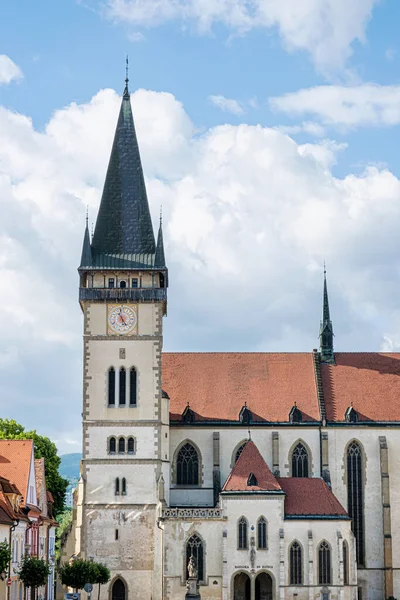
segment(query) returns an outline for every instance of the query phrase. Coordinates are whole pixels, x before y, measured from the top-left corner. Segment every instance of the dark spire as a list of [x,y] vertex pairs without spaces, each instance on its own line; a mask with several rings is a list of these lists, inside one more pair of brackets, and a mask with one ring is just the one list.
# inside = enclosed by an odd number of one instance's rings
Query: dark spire
[[330,318],[329,301],[328,297],[326,273],[325,263],[324,265],[324,279],[323,302],[323,314],[320,326],[320,347],[321,361],[324,362],[330,363],[334,362],[333,337],[334,336],[332,322]]
[[155,265],[154,263],[155,268],[166,268],[165,254],[164,249],[163,239],[162,222],[162,213],[160,210],[160,221],[158,234],[156,251],[155,256]]
[[88,210],[86,213],[86,223],[84,235],[84,239],[82,249],[81,259],[80,264],[80,268],[85,267],[90,267],[92,264],[92,253],[91,248],[89,231],[88,224]]
[[[133,119],[128,86],[128,72],[127,70],[123,96],[107,173],[100,206],[92,242],[92,250],[95,255],[108,255],[155,254],[155,241],[136,134]],[[128,69],[128,60],[125,68]]]

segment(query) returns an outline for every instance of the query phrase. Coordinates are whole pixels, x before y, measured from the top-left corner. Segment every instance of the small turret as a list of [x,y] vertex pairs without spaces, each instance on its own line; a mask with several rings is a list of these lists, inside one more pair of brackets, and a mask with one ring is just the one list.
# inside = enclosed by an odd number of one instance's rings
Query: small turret
[[328,363],[334,363],[333,335],[334,337],[332,322],[330,318],[329,301],[328,297],[326,273],[326,269],[324,266],[324,280],[323,303],[323,313],[322,320],[320,324],[320,352],[321,362]]

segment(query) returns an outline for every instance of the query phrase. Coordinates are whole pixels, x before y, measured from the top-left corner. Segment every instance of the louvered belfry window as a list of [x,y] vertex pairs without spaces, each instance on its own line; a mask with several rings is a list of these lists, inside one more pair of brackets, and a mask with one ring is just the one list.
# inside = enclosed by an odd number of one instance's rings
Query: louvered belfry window
[[302,578],[302,550],[300,544],[296,541],[291,544],[290,550],[290,585],[300,585],[303,583]]
[[126,372],[125,368],[122,367],[119,372],[119,405],[123,407],[126,403]]
[[136,406],[137,404],[137,374],[136,370],[133,366],[130,371],[130,379],[129,400],[130,406]]
[[115,368],[111,367],[108,372],[108,405],[113,406],[115,405]]
[[308,464],[309,462],[307,449],[305,447],[300,441],[294,449],[292,453],[292,477],[300,477],[304,478],[309,476]]
[[198,581],[204,581],[204,571],[203,544],[201,540],[198,535],[194,534],[190,538],[187,543],[186,548],[186,579],[188,579],[188,565],[191,555],[194,559],[198,570]]
[[324,541],[320,545],[318,551],[319,580],[319,585],[324,585],[331,584],[331,551],[328,543]]
[[361,446],[355,441],[349,445],[347,452],[347,477],[348,499],[348,513],[352,520],[352,530],[356,539],[356,553],[358,565],[364,565],[365,553],[364,513],[363,515],[364,505],[363,468]]
[[177,477],[176,482],[180,485],[198,485],[199,481],[199,461],[197,451],[190,443],[185,443],[179,451],[177,459]]
[[248,539],[247,530],[248,526],[247,521],[244,517],[241,517],[238,522],[238,548],[241,549],[247,549],[248,547]]

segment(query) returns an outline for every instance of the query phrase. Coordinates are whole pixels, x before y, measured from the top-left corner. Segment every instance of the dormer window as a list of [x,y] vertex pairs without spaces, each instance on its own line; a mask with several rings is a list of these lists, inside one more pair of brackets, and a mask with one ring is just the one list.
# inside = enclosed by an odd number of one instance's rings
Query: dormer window
[[138,280],[137,278],[133,278],[132,281],[132,288],[138,288]]
[[256,476],[252,473],[250,473],[250,474],[247,481],[247,485],[250,486],[258,486],[258,482]]
[[351,406],[346,410],[345,417],[346,422],[357,423],[359,420],[358,414],[353,407],[354,406]]
[[115,287],[115,279],[113,278],[109,278],[108,281],[108,286],[110,289]]
[[302,421],[302,414],[301,412],[295,404],[292,408],[289,414],[289,419],[290,423],[301,423]]
[[244,424],[250,424],[252,421],[252,414],[250,410],[248,408],[246,402],[245,404],[242,408],[239,415],[239,421]]
[[186,423],[191,423],[194,421],[195,415],[192,409],[190,408],[189,403],[188,403],[183,413],[182,414],[182,420]]

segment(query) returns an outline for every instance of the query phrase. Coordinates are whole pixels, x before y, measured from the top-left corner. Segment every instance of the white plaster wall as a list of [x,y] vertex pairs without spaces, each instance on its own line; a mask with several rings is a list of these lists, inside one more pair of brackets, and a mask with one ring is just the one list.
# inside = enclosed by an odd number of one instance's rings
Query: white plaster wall
[[[134,304],[137,306],[138,315],[137,334],[141,336],[146,335],[154,335],[157,329],[157,312],[159,307],[157,304],[149,303],[137,303],[130,301],[125,303]],[[97,303],[92,303],[87,305],[87,317],[89,329],[91,335],[107,335],[107,304],[99,302]],[[112,335],[111,338],[118,337],[118,335]],[[122,304],[123,302],[118,303]]]
[[[110,464],[116,460],[148,459],[157,459],[155,443],[157,439],[157,430],[153,425],[137,426],[132,426],[124,425],[123,422],[117,425],[103,426],[92,426],[88,427],[88,439],[89,443],[86,458],[90,460],[91,458],[110,459]],[[117,452],[114,454],[108,454],[108,441],[110,437],[115,437],[117,441]],[[135,441],[135,450],[134,454],[127,454],[127,439],[132,436]],[[125,437],[125,442],[126,454],[118,454],[118,437]]]
[[[86,498],[86,503],[106,505],[109,504],[155,504],[157,496],[156,473],[156,468],[155,464],[143,463],[134,463],[126,461],[126,464],[110,464],[108,467],[103,464],[92,464],[87,467]],[[123,478],[125,476],[127,484],[127,493],[125,496],[119,495],[115,496],[115,477]]]

